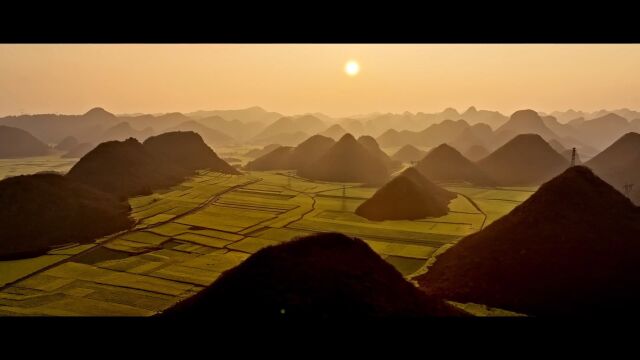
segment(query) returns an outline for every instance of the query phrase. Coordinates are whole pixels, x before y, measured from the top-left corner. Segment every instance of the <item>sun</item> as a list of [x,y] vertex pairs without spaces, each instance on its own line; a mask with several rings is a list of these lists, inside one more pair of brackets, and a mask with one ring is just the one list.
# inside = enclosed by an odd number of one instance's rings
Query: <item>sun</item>
[[360,70],[360,67],[358,63],[354,60],[349,60],[346,64],[344,69],[347,75],[352,76],[352,77],[358,74]]

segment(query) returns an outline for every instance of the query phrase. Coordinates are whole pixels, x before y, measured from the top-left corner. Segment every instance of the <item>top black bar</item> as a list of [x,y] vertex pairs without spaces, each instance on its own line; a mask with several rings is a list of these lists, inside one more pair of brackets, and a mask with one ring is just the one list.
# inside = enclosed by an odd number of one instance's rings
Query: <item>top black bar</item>
[[630,8],[607,9],[600,5],[591,9],[585,2],[578,7],[563,9],[561,4],[554,4],[553,8],[545,8],[539,3],[524,3],[517,9],[510,5],[471,5],[460,3],[452,4],[453,9],[426,3],[421,7],[391,8],[388,4],[372,2],[360,7],[346,3],[335,6],[307,3],[296,6],[255,5],[248,2],[239,9],[228,9],[229,5],[212,4],[209,9],[200,4],[190,8],[162,5],[158,2],[149,6],[129,4],[125,7],[91,5],[91,8],[63,9],[57,4],[44,10],[40,4],[31,9],[14,10],[7,7],[0,25],[0,42],[5,43],[640,43],[640,28],[637,24],[637,13]]

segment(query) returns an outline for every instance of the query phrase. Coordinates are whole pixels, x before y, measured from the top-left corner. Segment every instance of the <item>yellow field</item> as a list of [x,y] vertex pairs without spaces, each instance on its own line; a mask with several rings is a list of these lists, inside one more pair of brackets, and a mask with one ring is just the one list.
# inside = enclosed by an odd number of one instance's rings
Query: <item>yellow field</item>
[[354,214],[354,209],[377,190],[354,184],[318,182],[298,178],[287,172],[247,172],[242,175],[234,176],[211,172],[202,172],[178,186],[150,195],[130,199],[132,215],[138,223],[133,230],[97,240],[96,244],[82,245],[61,249],[39,258],[0,263],[0,287],[0,315],[93,315],[149,316],[169,307],[178,301],[194,294],[213,282],[222,272],[237,265],[261,248],[316,232],[337,231],[362,238],[387,261],[408,277],[420,270],[438,249],[480,229],[509,211],[532,194],[533,189],[488,189],[459,186],[445,186],[460,195],[450,203],[450,213],[446,216],[415,221],[393,221],[371,222]]

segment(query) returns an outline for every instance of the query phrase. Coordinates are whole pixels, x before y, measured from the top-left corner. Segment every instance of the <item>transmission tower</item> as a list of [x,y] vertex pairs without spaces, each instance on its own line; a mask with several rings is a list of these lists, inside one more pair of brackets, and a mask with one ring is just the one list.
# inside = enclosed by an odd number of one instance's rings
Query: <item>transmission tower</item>
[[623,184],[625,195],[629,198],[634,184],[628,183]]
[[572,148],[571,167],[575,166],[576,154],[576,148],[574,148],[576,147]]

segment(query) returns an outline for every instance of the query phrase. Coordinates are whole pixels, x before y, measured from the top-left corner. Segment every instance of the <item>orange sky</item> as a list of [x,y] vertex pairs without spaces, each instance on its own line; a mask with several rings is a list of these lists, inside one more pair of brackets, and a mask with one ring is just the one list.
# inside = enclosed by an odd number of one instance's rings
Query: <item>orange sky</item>
[[[317,111],[336,116],[375,112],[434,112],[451,106],[462,111],[472,104],[481,109],[498,110],[508,115],[517,109],[530,108],[546,112],[571,108],[588,111],[626,107],[640,109],[640,45],[283,45],[0,45],[0,115],[27,113],[82,113],[97,105],[115,113],[149,113],[242,108],[258,105],[268,110],[291,114]],[[344,64],[351,59],[357,60],[362,68],[358,76],[350,77],[344,73]]]

